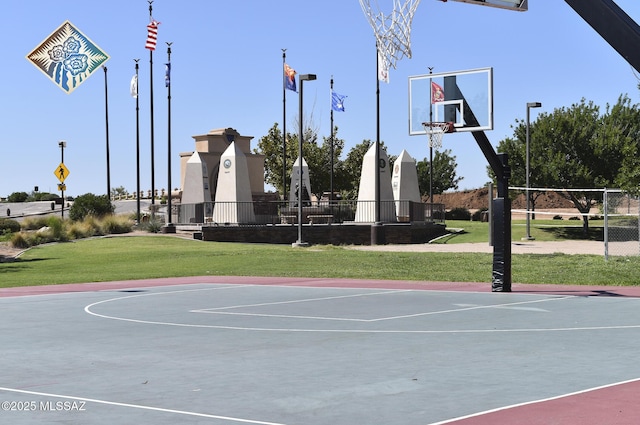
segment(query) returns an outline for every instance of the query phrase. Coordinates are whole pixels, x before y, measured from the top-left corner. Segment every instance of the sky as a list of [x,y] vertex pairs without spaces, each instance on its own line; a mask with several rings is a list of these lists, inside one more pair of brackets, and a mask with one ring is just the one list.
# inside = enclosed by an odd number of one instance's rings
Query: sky
[[[321,137],[330,137],[330,78],[334,79],[334,91],[346,96],[345,111],[333,113],[338,137],[345,140],[344,154],[364,140],[376,141],[376,55],[374,34],[357,0],[288,1],[280,0],[154,0],[152,17],[160,22],[157,48],[153,55],[155,189],[167,188],[169,127],[171,131],[171,186],[180,186],[179,153],[194,151],[194,137],[218,128],[234,128],[242,135],[253,136],[252,149],[275,123],[283,129],[282,49],[286,49],[286,62],[300,74],[317,74],[317,80],[304,83],[304,115]],[[99,2],[8,0],[3,6],[5,23],[0,28],[3,46],[0,93],[0,198],[19,191],[30,193],[37,185],[40,191],[56,193],[58,181],[54,173],[61,160],[59,141],[65,140],[64,163],[68,170],[65,195],[104,194],[107,189],[105,75],[100,69],[67,95],[25,57],[67,19],[111,57],[107,62],[109,158],[111,188],[123,186],[129,193],[136,191],[136,103],[130,94],[130,81],[135,72],[135,59],[139,59],[139,113],[141,190],[151,189],[150,53],[145,48],[149,18],[148,0],[114,0]],[[411,34],[412,58],[403,58],[390,73],[390,83],[380,83],[380,133],[390,155],[399,155],[404,148],[417,161],[429,157],[427,136],[408,136],[408,77],[427,73],[430,66],[435,73],[492,67],[494,79],[494,129],[486,133],[493,146],[513,134],[512,124],[526,117],[526,102],[542,102],[542,108],[530,110],[532,123],[539,113],[570,106],[584,98],[604,109],[626,93],[634,103],[639,102],[638,78],[632,67],[563,1],[530,0],[528,12],[508,11],[452,1],[422,0],[415,14]],[[480,188],[488,183],[487,162],[470,133],[446,134],[442,144],[456,159],[460,190]],[[286,132],[297,133],[298,93],[286,92]],[[167,42],[171,44],[171,121],[168,112],[168,92],[164,84]],[[635,20],[640,22],[640,1],[620,0],[616,3]],[[376,0],[385,12],[391,12],[392,0]]]

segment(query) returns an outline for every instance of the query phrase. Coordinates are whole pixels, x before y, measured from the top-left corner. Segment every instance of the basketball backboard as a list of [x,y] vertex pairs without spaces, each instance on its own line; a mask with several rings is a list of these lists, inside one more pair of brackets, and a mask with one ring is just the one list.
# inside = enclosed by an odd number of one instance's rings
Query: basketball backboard
[[[455,1],[462,2],[479,5],[492,7],[512,10],[521,11],[528,11],[528,0],[452,0]],[[440,0],[445,2],[448,0]]]
[[432,122],[453,122],[453,132],[467,132],[493,130],[493,68],[488,68],[452,72],[427,74],[409,77],[409,136],[426,134],[423,123]]

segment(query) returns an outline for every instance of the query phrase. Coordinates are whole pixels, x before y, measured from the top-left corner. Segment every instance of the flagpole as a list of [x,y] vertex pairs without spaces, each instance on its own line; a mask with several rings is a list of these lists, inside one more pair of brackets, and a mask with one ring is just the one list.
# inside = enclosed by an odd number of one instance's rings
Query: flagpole
[[140,137],[139,114],[139,107],[138,84],[139,65],[138,63],[140,59],[134,59],[135,63],[136,93],[135,91],[136,105],[136,186],[136,224],[140,224],[140,219],[141,209],[140,202],[141,190],[140,167]]
[[105,99],[105,120],[106,142],[106,150],[107,184],[107,195],[108,199],[111,199],[110,176],[110,161],[109,138],[109,130],[108,107],[108,96],[107,73],[107,66],[102,65],[104,72]]
[[333,111],[333,101],[332,97],[333,93],[333,76],[331,76],[330,85],[330,117],[331,135],[330,139],[331,143],[330,148],[330,184],[330,189],[329,202],[331,206],[333,200],[334,186],[334,134]]
[[380,82],[379,78],[380,74],[380,68],[378,47],[378,43],[376,41],[376,131],[375,154],[375,214],[374,225],[372,226],[371,239],[371,245],[378,245],[378,227],[381,226],[380,219],[380,158]]
[[165,233],[175,233],[176,229],[172,222],[172,210],[171,173],[171,101],[171,84],[170,80],[171,60],[171,48],[172,42],[166,42],[168,59],[165,80],[165,84],[167,88],[168,118],[168,183],[167,212],[167,223],[165,227]]
[[[155,203],[155,180],[154,157],[154,106],[153,83],[153,49],[150,49],[150,136],[151,158],[151,204],[154,205]],[[151,20],[153,20],[152,13],[152,6],[153,0],[148,0],[149,6],[149,15]],[[154,209],[151,209],[153,217]]]
[[282,174],[283,182],[282,180],[283,194],[283,200],[285,200],[287,196],[286,185],[286,84],[284,72],[284,67],[286,63],[286,49],[282,49],[283,66],[282,70],[283,80],[283,138],[282,153],[283,167]]

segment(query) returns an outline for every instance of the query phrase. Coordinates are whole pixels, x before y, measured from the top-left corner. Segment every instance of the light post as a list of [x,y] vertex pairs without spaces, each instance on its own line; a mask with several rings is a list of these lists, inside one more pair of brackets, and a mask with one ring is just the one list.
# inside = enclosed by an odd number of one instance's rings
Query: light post
[[[62,179],[60,184],[61,192],[62,203],[61,208],[61,217],[64,218],[64,191],[65,193],[64,179]],[[64,162],[64,149],[66,146],[66,141],[59,141],[58,145],[61,149],[61,163],[63,166]],[[62,171],[61,172],[61,176],[63,176]]]
[[303,160],[302,156],[303,140],[303,87],[304,81],[309,81],[316,80],[316,74],[303,74],[299,76],[300,89],[299,87],[299,121],[298,160],[299,168],[297,201],[298,203],[298,240],[291,245],[294,247],[305,247],[310,245],[302,240],[302,222],[303,210],[302,205],[303,183]]
[[526,235],[522,240],[534,240],[535,238],[531,237],[530,230],[530,197],[529,193],[530,181],[529,183],[530,175],[530,108],[538,108],[543,105],[539,102],[530,102],[526,104],[527,109],[526,110]]

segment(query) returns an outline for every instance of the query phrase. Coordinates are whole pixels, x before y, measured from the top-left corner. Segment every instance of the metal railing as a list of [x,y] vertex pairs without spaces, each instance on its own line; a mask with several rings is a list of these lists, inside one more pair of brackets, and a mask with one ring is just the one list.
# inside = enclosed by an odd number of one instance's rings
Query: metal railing
[[[294,224],[298,223],[299,208],[296,202],[280,201],[258,201],[254,202],[210,202],[194,204],[174,204],[172,208],[172,222],[176,224],[240,226],[284,224]],[[357,201],[325,201],[302,203],[302,222],[312,224],[375,223],[375,201]],[[417,222],[444,223],[445,217],[444,204],[428,204],[409,201],[380,201],[380,215],[382,223]]]

